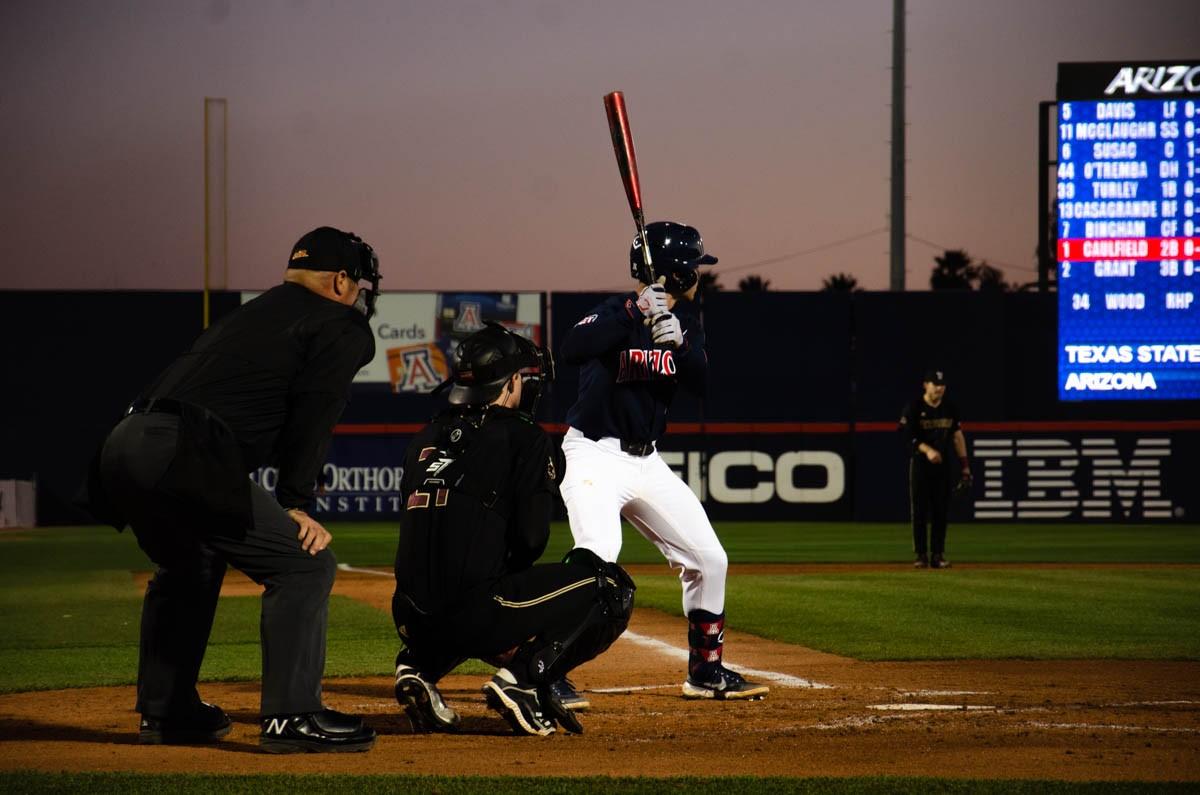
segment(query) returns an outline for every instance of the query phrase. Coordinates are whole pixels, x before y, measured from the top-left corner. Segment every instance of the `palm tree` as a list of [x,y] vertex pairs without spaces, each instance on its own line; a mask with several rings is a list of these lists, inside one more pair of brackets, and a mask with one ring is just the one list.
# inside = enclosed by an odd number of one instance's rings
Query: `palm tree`
[[746,292],[764,292],[769,290],[770,280],[766,280],[757,275],[748,275],[740,280],[738,284],[739,290]]
[[976,269],[977,289],[981,291],[1006,291],[1012,289],[1012,285],[1010,285],[1004,280],[1002,271],[983,262]]
[[858,291],[862,289],[858,284],[856,277],[850,274],[842,273],[839,273],[828,276],[823,280],[822,291],[843,291],[847,292]]
[[941,290],[956,289],[967,290],[972,289],[972,281],[975,276],[975,267],[970,256],[963,250],[947,250],[942,256],[934,258],[936,264],[931,273],[930,285],[933,290]]

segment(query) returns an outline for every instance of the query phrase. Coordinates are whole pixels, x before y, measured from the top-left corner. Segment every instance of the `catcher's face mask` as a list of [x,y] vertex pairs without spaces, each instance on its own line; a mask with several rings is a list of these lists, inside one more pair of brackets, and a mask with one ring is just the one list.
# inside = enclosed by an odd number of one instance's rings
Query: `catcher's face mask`
[[535,416],[540,399],[545,387],[554,381],[555,373],[554,361],[551,353],[548,349],[535,347],[530,342],[526,341],[531,349],[529,353],[535,362],[519,370],[522,382],[521,397],[518,409],[531,417]]

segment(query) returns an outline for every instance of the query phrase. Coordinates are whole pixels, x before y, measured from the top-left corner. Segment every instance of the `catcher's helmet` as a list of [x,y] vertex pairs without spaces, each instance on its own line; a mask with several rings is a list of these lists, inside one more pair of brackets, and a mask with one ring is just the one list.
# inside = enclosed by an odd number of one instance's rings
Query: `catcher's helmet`
[[554,377],[553,358],[548,350],[537,347],[534,343],[493,321],[486,321],[484,328],[463,340],[455,349],[453,359],[453,375],[435,390],[435,395],[449,388],[449,403],[459,405],[480,405],[490,403],[501,394],[504,384],[514,372],[522,375],[522,397],[519,409],[532,416],[535,411],[544,384],[552,382]]
[[[646,226],[646,236],[650,251],[654,278],[666,277],[665,289],[672,294],[680,294],[691,288],[698,280],[698,266],[718,263],[717,257],[706,253],[700,233],[696,228],[673,222],[653,222]],[[630,250],[630,275],[639,279],[644,262],[640,235],[635,237]]]

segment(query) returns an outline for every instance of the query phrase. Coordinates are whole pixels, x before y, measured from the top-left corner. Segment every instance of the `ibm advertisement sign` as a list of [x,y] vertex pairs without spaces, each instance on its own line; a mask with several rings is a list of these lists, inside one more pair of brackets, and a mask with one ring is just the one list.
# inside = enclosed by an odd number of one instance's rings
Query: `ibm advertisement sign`
[[[975,493],[954,508],[957,518],[984,521],[1195,521],[1200,500],[1187,475],[1200,470],[1200,431],[992,432],[973,434],[967,430]],[[873,432],[853,434],[708,435],[669,434],[659,451],[667,463],[697,494],[714,520],[842,521],[856,519],[905,522],[909,516],[904,450],[894,433]],[[344,435],[336,437],[319,482],[315,510],[329,519],[397,519],[401,511],[400,487],[407,436]],[[273,488],[277,472],[266,467],[254,479],[269,489]]]

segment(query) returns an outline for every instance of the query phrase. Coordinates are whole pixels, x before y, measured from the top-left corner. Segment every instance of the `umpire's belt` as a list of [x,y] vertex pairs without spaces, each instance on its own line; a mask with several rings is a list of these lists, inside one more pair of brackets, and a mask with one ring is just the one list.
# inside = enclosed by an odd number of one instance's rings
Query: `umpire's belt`
[[183,404],[178,400],[167,398],[136,399],[129,407],[126,414],[137,414],[162,413],[177,416],[182,416]]

